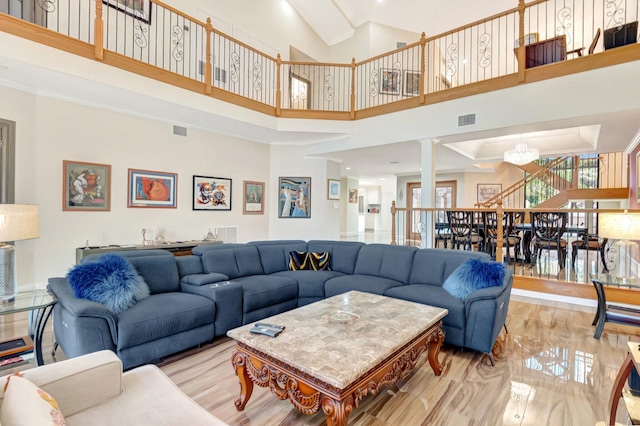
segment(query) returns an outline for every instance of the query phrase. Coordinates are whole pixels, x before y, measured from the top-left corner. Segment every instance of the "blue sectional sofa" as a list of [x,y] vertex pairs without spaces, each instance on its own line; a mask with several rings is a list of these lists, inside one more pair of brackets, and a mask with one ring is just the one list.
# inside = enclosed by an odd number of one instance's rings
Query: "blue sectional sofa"
[[[251,242],[244,244],[205,245],[194,248],[192,255],[176,257],[162,250],[130,251],[117,253],[130,261],[149,285],[152,295],[121,314],[113,315],[102,305],[75,297],[73,291],[65,278],[51,278],[48,286],[58,299],[54,312],[54,330],[56,338],[67,355],[71,357],[104,349],[111,349],[119,355],[125,367],[130,368],[209,341],[233,328],[348,291],[358,290],[446,308],[450,312],[443,320],[446,343],[488,354],[492,362],[491,350],[506,320],[513,278],[510,270],[506,270],[502,285],[477,290],[464,300],[453,296],[441,287],[450,274],[468,259],[491,260],[487,254],[467,251],[436,249],[419,249],[412,247],[337,241],[276,240]],[[291,251],[330,253],[330,270],[290,270],[289,264]],[[88,256],[83,262],[95,260],[97,256]]]

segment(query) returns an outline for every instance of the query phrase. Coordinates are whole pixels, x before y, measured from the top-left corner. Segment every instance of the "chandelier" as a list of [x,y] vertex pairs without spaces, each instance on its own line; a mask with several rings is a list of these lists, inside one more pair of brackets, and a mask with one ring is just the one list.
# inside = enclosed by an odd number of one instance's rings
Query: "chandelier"
[[534,148],[529,148],[526,143],[517,143],[515,148],[504,153],[504,161],[517,165],[523,165],[531,162],[539,158],[539,150]]

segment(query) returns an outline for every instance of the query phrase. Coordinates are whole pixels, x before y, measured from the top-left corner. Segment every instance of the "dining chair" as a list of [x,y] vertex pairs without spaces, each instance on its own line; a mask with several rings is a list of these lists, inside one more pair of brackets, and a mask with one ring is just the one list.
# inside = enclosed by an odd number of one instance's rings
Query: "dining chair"
[[561,238],[566,231],[568,217],[568,213],[564,212],[531,212],[531,220],[533,232],[533,242],[534,252],[531,260],[533,266],[539,260],[542,250],[550,251],[554,249],[557,253],[559,266],[562,270],[566,261],[567,253],[567,240]]
[[474,245],[477,251],[482,251],[484,248],[485,233],[484,235],[484,219],[481,212],[461,211],[450,211],[450,227],[452,235],[452,248],[459,249],[461,247],[465,250],[473,250]]
[[[516,260],[520,251],[521,238],[518,234],[514,232],[513,226],[514,218],[514,212],[503,212],[501,220],[502,222],[502,247],[506,249],[506,255],[507,263],[511,263],[511,259]],[[496,259],[496,254],[498,242],[498,238],[500,234],[498,231],[498,216],[497,212],[485,212],[486,249],[487,253],[491,255],[496,261],[501,261],[501,259]],[[511,248],[514,248],[514,256],[511,258]]]
[[595,251],[600,253],[602,263],[604,272],[608,273],[608,270],[606,262],[605,248],[608,240],[607,238],[600,238],[596,235],[590,234],[585,231],[578,234],[578,239],[571,242],[572,250],[572,266],[575,271],[575,263],[579,250]]

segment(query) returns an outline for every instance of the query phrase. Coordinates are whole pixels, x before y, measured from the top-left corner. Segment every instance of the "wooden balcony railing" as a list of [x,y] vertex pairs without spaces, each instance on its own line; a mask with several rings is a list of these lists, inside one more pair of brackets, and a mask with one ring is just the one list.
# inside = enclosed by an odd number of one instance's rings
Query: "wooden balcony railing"
[[515,8],[433,37],[422,36],[418,41],[402,48],[358,62],[354,59],[350,64],[305,63],[286,61],[265,53],[213,28],[210,19],[202,22],[161,1],[145,2],[107,2],[103,0],[65,0],[47,1],[26,0],[0,4],[0,30],[209,96],[274,116],[354,120],[514,86],[520,84],[638,60],[640,47],[632,37],[633,25],[637,25],[640,1],[636,0],[586,0],[570,3],[560,0],[519,1]]
[[[498,194],[480,203],[476,203],[474,207],[495,208],[500,201],[504,208],[523,208],[531,206],[539,208],[562,207],[571,200],[580,199],[628,198],[628,173],[627,154],[622,152],[613,153],[590,154],[583,156],[572,156],[552,158],[547,158],[521,166],[528,173],[519,181],[509,186]],[[526,192],[528,187],[530,192],[534,187],[543,197],[531,203]],[[591,188],[612,190],[607,192],[600,192],[587,195],[585,190]]]
[[[392,219],[391,244],[409,245],[423,248],[428,247],[484,251],[513,270],[515,276],[589,284],[589,275],[613,270],[614,253],[611,249],[613,241],[598,236],[598,214],[605,212],[619,212],[623,210],[603,209],[503,209],[499,203],[496,208],[450,209],[426,208],[413,209],[396,207],[393,201],[391,209]],[[557,237],[557,241],[553,240],[550,248],[540,243],[532,220],[534,213],[540,213],[566,215],[564,227]],[[466,224],[460,225],[460,218],[467,220]],[[510,215],[508,220],[495,220]]]

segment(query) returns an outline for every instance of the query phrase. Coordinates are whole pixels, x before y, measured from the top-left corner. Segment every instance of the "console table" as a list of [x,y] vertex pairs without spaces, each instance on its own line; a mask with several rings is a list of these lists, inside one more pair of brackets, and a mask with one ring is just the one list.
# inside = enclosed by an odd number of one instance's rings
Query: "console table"
[[592,324],[596,326],[594,338],[599,339],[602,333],[605,322],[610,322],[629,325],[640,326],[640,309],[636,309],[628,307],[615,305],[607,305],[604,286],[622,287],[636,289],[640,289],[640,281],[631,283],[607,274],[592,274],[590,277],[596,291],[598,304],[596,314]]
[[177,256],[192,254],[191,250],[198,245],[215,244],[221,244],[224,242],[217,240],[212,241],[193,240],[189,241],[185,241],[161,244],[147,245],[121,245],[95,246],[76,248],[76,262],[78,265],[83,257],[92,254],[100,254],[114,251],[137,250],[160,249],[166,250],[171,252]]

